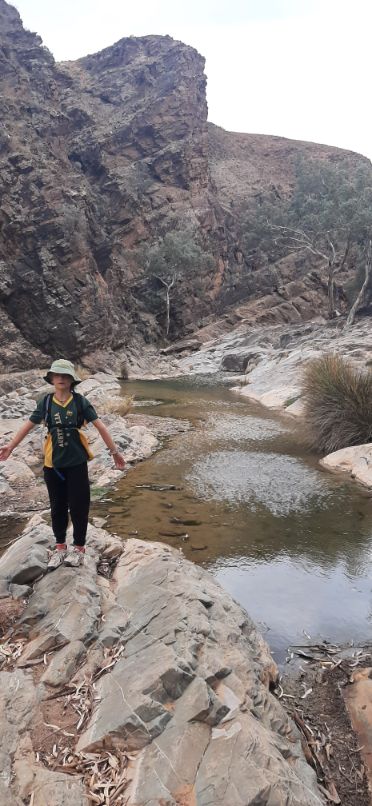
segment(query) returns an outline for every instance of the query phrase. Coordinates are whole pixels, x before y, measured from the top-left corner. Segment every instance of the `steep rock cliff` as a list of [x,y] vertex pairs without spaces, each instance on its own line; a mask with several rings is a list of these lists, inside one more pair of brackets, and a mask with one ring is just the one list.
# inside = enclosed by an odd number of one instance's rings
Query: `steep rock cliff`
[[[101,52],[71,63],[57,64],[38,36],[24,30],[17,10],[0,0],[0,65],[2,89],[0,100],[0,321],[2,326],[0,368],[22,368],[29,365],[28,344],[36,364],[63,352],[74,358],[100,349],[122,351],[137,339],[154,340],[161,334],[153,284],[143,276],[142,244],[154,242],[170,230],[190,228],[198,233],[201,245],[213,256],[213,267],[198,277],[198,290],[186,279],[174,307],[173,336],[188,331],[233,304],[271,294],[276,282],[264,267],[252,267],[241,252],[239,211],[242,200],[263,192],[275,182],[290,188],[296,154],[303,149],[327,159],[348,159],[352,163],[362,158],[338,150],[267,137],[230,134],[207,123],[204,60],[195,50],[168,37],[125,38]],[[307,273],[301,263],[283,268],[283,284]],[[304,315],[321,306],[325,290],[313,283],[316,298]]]

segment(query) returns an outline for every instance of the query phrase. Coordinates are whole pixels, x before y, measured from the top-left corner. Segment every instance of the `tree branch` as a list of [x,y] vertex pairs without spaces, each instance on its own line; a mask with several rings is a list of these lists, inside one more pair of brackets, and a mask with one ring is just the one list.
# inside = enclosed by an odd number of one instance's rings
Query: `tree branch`
[[365,267],[365,276],[364,281],[354,302],[347,318],[345,326],[345,329],[353,325],[355,318],[357,312],[363,301],[364,297],[371,274],[372,266],[372,241],[369,240],[367,251]]
[[274,224],[269,222],[271,229],[275,230],[279,230],[287,235],[291,241],[292,241],[301,245],[297,248],[306,249],[315,255],[321,257],[328,262],[329,260],[329,256],[325,254],[316,247],[314,245],[309,236],[303,231],[288,227]]

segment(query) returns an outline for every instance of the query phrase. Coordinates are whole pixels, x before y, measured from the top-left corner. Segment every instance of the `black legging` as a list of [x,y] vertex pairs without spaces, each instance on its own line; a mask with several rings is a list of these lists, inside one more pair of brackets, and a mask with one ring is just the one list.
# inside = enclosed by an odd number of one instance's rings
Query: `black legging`
[[44,478],[48,491],[50,501],[53,532],[57,543],[65,543],[68,523],[68,512],[70,512],[73,528],[73,541],[75,545],[84,546],[86,541],[90,500],[90,492],[87,462],[71,467],[57,469],[44,467]]

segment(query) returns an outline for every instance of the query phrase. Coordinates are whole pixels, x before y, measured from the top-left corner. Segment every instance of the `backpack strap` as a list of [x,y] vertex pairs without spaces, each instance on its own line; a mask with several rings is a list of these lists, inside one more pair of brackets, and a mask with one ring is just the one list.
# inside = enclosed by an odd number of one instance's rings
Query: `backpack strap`
[[73,391],[73,398],[75,402],[77,410],[77,428],[80,429],[84,424],[85,419],[83,409],[83,399],[82,395],[78,393]]
[[[73,391],[73,398],[75,402],[77,411],[77,422],[76,426],[79,430],[83,426],[85,421],[83,409],[83,399],[82,395]],[[45,426],[49,431],[51,426],[50,415],[52,396],[52,394],[49,394],[44,397],[43,404],[43,421]]]
[[50,429],[50,412],[52,395],[51,394],[47,394],[44,398],[43,403],[43,421],[45,426],[49,431]]

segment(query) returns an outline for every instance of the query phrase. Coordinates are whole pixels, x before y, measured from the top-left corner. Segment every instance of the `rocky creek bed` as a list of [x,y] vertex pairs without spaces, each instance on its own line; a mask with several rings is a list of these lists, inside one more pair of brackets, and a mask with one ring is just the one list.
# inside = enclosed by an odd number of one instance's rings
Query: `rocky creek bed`
[[[198,331],[193,340],[173,345],[161,355],[151,354],[151,363],[146,356],[133,367],[133,376],[152,378],[163,377],[218,375],[225,384],[229,381],[235,393],[250,401],[254,401],[269,409],[300,421],[304,413],[301,391],[302,371],[307,362],[325,353],[336,353],[345,357],[356,367],[368,371],[372,365],[372,331],[370,319],[361,317],[352,327],[345,329],[345,319],[326,321],[320,317],[318,321],[300,322],[291,325],[266,323],[259,328],[244,318],[245,311],[243,307],[234,311],[236,323],[232,326],[228,317]],[[331,472],[345,473],[372,490],[372,446],[368,444],[338,451],[322,460],[323,466]]]
[[[298,729],[270,690],[275,685],[278,673],[266,645],[251,620],[209,574],[183,559],[179,552],[159,544],[151,544],[133,539],[123,542],[102,529],[91,526],[85,565],[78,571],[65,567],[45,576],[49,548],[52,541],[51,529],[36,514],[16,543],[0,559],[1,608],[4,633],[1,646],[1,757],[0,800],[12,806],[31,803],[35,806],[96,803],[177,806],[222,804],[232,806],[260,804],[308,806],[325,803],[317,787],[315,773],[305,760]],[[99,574],[100,569],[115,566],[111,578]]]
[[[327,802],[363,806],[369,802],[366,772],[369,760],[360,756],[361,746],[352,729],[340,689],[350,687],[355,666],[369,669],[370,647],[351,652],[335,663],[331,653],[314,662],[304,659],[303,668],[281,680],[268,647],[247,614],[209,574],[166,545],[134,539],[123,540],[91,524],[85,566],[79,571],[63,567],[46,576],[47,557],[52,541],[51,528],[36,514],[0,560],[0,597],[1,757],[0,800],[10,806],[62,806],[72,799],[78,804],[127,804],[131,806],[251,806],[310,806]],[[0,491],[2,511],[25,517],[47,506],[39,478],[40,435],[33,434],[18,450],[17,458],[1,466]],[[103,415],[131,464],[143,460],[159,447],[161,438],[189,428],[186,421],[131,415],[128,419]],[[31,374],[22,389],[19,379],[9,379],[0,399],[3,438],[14,431],[42,391],[38,374]],[[97,441],[90,473],[98,496],[120,478],[104,448]],[[97,405],[121,393],[117,379],[100,373],[80,388]],[[317,697],[305,696],[311,687]]]
[[[277,683],[278,671],[267,646],[250,618],[209,574],[186,560],[180,552],[163,545],[132,539],[124,541],[97,526],[90,525],[85,565],[79,570],[62,567],[46,575],[49,552],[53,542],[51,529],[38,513],[27,524],[20,537],[7,548],[0,560],[1,661],[0,801],[10,805],[63,806],[73,800],[75,804],[130,804],[137,806],[209,804],[287,804],[313,806],[325,802],[316,784],[316,775],[304,758],[299,731],[271,690]],[[2,466],[2,504],[8,512],[26,513],[45,506],[38,475],[39,436],[32,435],[18,450],[18,458]],[[155,417],[146,420],[147,426],[106,416],[116,440],[133,462],[143,458],[157,448],[161,436],[186,428],[187,424]],[[27,415],[42,392],[37,377],[27,379],[29,387],[5,390],[1,400],[3,412],[2,434],[5,438],[19,426],[19,415]],[[97,489],[107,489],[118,478],[108,456],[97,444],[92,476]],[[81,389],[96,404],[119,390],[116,379],[96,376]]]

